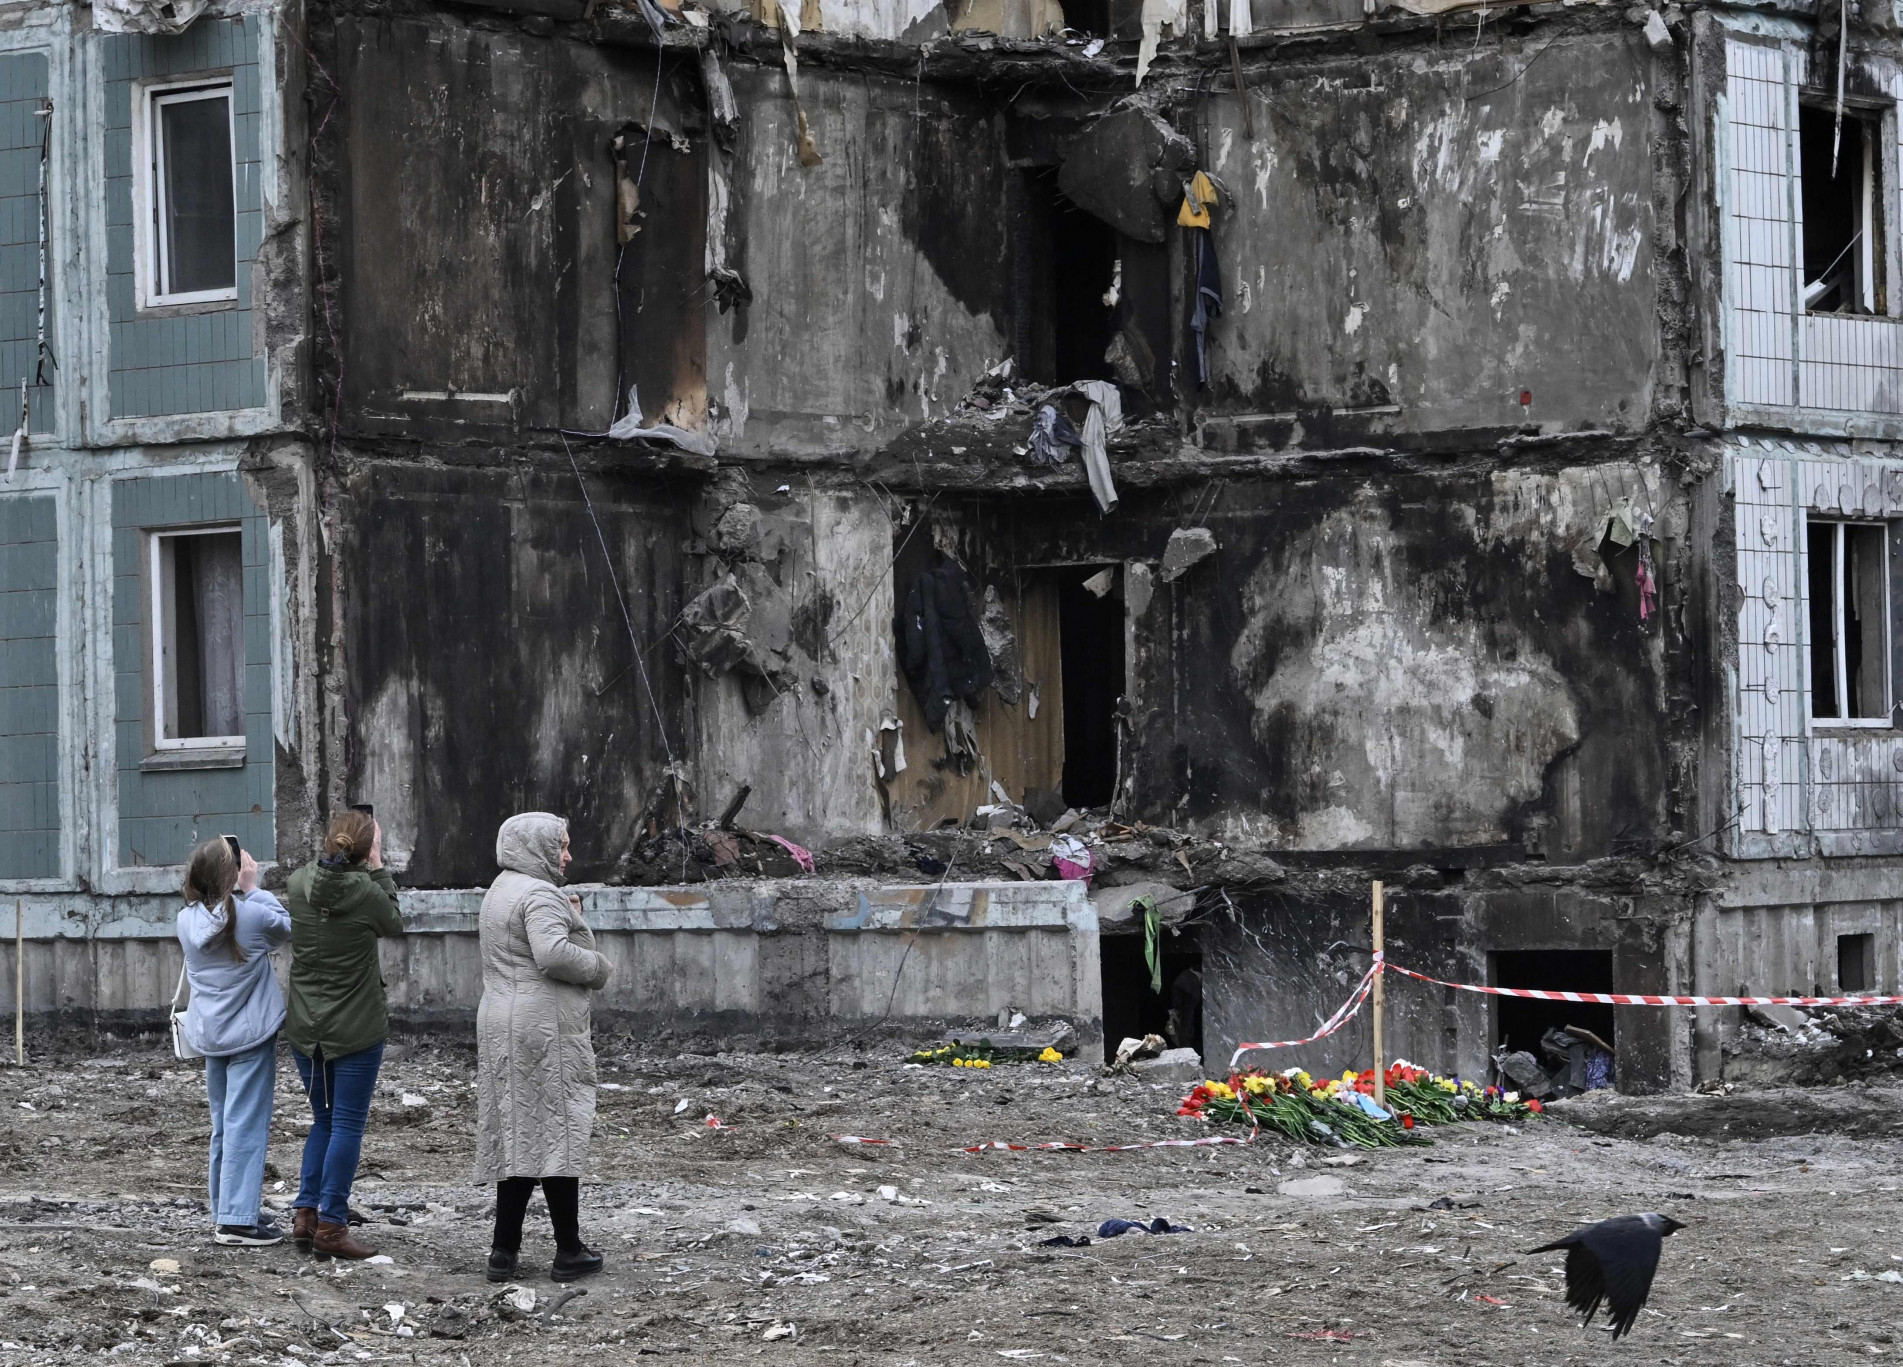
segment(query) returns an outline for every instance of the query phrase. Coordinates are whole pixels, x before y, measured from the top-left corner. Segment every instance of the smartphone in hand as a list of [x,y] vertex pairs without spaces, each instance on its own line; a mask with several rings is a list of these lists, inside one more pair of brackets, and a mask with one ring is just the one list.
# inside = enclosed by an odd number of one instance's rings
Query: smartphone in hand
[[232,834],[226,834],[222,837],[228,844],[234,861],[242,863],[242,851],[238,837]]

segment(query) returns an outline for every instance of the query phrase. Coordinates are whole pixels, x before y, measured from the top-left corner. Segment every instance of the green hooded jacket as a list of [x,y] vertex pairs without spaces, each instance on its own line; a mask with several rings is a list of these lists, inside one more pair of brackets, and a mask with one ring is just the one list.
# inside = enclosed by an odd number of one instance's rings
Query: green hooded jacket
[[393,881],[387,870],[369,870],[360,862],[338,867],[312,861],[290,875],[287,900],[292,927],[292,950],[285,1035],[300,1053],[335,1059],[369,1048],[385,1040],[388,1028],[387,1003],[379,965],[378,938],[403,934]]

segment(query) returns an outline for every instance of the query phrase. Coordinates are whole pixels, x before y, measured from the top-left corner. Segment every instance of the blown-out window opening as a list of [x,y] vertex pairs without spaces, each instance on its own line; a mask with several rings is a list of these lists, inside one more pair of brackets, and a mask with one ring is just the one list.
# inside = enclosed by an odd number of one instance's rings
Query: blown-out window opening
[[1888,726],[1891,708],[1890,650],[1889,537],[1887,524],[1820,520],[1807,519],[1809,597],[1811,717],[1816,721],[1849,726]]

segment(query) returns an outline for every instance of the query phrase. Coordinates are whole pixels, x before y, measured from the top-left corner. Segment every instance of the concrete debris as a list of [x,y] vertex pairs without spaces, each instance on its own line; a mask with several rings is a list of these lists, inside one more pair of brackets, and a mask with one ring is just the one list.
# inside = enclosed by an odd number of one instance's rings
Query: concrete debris
[[1531,1097],[1544,1098],[1553,1095],[1554,1087],[1552,1081],[1532,1053],[1524,1051],[1513,1051],[1502,1055],[1495,1061],[1502,1076],[1510,1081],[1514,1088]]
[[1180,921],[1194,901],[1168,884],[1156,881],[1140,881],[1113,887],[1098,886],[1093,892],[1090,900],[1097,913],[1100,925],[1109,931],[1133,920],[1137,913],[1136,903],[1146,898],[1152,899],[1165,923]]
[[1202,1056],[1196,1049],[1182,1047],[1167,1049],[1153,1057],[1133,1060],[1128,1066],[1136,1075],[1150,1081],[1165,1081],[1193,1086],[1204,1078]]
[[1204,527],[1176,528],[1169,537],[1160,568],[1160,577],[1165,583],[1177,581],[1194,566],[1215,553],[1217,545],[1213,532]]
[[92,7],[93,24],[101,33],[167,36],[182,34],[209,6],[209,0],[95,0]]
[[1168,1047],[1167,1042],[1161,1035],[1147,1034],[1141,1037],[1125,1037],[1119,1044],[1112,1063],[1113,1067],[1126,1065],[1137,1059],[1155,1058]]
[[797,680],[788,651],[792,636],[783,598],[762,566],[749,562],[730,572],[691,601],[681,612],[680,629],[684,657],[712,679],[733,671],[740,673],[747,706],[756,715],[797,685]]
[[[1150,109],[1130,105],[1097,119],[1063,147],[1057,187],[1073,203],[1125,235],[1143,242],[1165,242],[1171,213],[1180,201],[1182,183],[1194,170],[1197,155],[1191,142]],[[1159,0],[1165,5],[1181,5],[1183,0]],[[1147,0],[1145,14],[1160,1]]]
[[1672,36],[1662,16],[1658,12],[1654,11],[1647,15],[1643,25],[1643,35],[1653,51],[1662,53],[1671,49],[1673,45]]
[[1115,584],[1116,567],[1110,566],[1084,580],[1082,587],[1096,597],[1103,598],[1111,591]]

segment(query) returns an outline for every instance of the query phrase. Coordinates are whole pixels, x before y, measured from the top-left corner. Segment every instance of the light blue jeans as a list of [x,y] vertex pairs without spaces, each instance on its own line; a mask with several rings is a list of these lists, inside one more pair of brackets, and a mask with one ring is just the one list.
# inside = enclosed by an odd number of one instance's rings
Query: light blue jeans
[[205,1058],[207,1091],[212,1121],[209,1160],[210,1202],[216,1225],[248,1226],[257,1223],[277,1070],[277,1040],[275,1034],[268,1042],[240,1054]]

